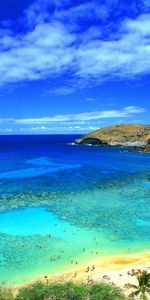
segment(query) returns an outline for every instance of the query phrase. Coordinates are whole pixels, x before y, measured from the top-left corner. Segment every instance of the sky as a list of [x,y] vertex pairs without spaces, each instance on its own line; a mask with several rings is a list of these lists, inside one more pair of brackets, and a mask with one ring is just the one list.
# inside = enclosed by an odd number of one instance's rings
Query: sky
[[150,124],[150,0],[43,0],[6,0],[1,2],[0,13],[0,134],[60,134],[85,133],[109,125],[127,123]]

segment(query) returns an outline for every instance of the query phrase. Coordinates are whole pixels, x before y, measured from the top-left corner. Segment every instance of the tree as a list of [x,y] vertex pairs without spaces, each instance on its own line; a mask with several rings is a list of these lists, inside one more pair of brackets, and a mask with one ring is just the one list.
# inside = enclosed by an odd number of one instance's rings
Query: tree
[[144,271],[141,273],[139,273],[135,276],[137,276],[138,285],[129,284],[127,285],[126,286],[135,290],[129,295],[131,299],[135,298],[135,297],[139,296],[141,300],[147,300],[149,299],[148,295],[150,295],[150,273],[146,272],[148,271]]

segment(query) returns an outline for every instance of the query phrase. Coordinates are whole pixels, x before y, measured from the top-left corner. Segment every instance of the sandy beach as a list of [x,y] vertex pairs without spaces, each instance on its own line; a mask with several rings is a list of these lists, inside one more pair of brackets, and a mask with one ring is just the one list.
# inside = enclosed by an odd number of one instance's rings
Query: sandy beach
[[141,270],[145,270],[150,271],[150,252],[146,252],[144,253],[125,255],[120,255],[108,256],[97,259],[92,261],[85,265],[75,268],[68,272],[52,276],[45,275],[44,280],[48,280],[48,281],[53,283],[60,282],[72,281],[78,283],[84,283],[103,282],[115,285],[121,288],[127,295],[130,291],[124,286],[129,283],[137,285],[137,280],[134,272]]
[[[137,280],[134,274],[136,272],[146,270],[150,273],[150,252],[146,252],[144,253],[133,254],[123,255],[115,255],[102,257],[98,259],[93,260],[88,263],[84,265],[81,265],[67,272],[61,273],[54,275],[45,273],[43,277],[37,280],[45,281],[51,283],[61,283],[72,281],[75,283],[84,283],[103,282],[111,284],[121,288],[125,294],[129,294],[131,292],[124,286],[129,283],[137,285]],[[36,281],[33,280],[25,284],[16,286],[14,290],[18,291],[18,288],[25,286]]]
[[[77,267],[67,272],[55,275],[50,275],[46,274],[38,280],[48,283],[60,283],[69,282],[90,284],[91,283],[99,283],[103,282],[118,287],[120,287],[124,294],[127,296],[133,291],[125,286],[129,283],[136,285],[138,284],[135,274],[137,272],[145,270],[150,273],[150,252],[146,252],[144,253],[121,255],[107,256],[94,260],[90,261],[88,264]],[[35,282],[35,279],[26,284],[17,286],[13,288],[14,295],[17,295],[18,289],[28,285]]]

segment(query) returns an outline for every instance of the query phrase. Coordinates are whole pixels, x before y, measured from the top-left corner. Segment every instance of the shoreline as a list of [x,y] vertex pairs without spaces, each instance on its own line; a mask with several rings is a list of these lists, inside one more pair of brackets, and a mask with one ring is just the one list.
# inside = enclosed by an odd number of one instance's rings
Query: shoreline
[[[34,283],[38,281],[53,283],[62,283],[72,281],[75,283],[80,283],[99,282],[103,282],[115,285],[123,289],[125,284],[129,283],[136,284],[136,277],[128,273],[134,270],[145,270],[150,271],[150,252],[144,252],[142,253],[133,254],[117,255],[105,256],[90,261],[85,264],[81,265],[66,272],[59,273],[54,275],[47,272],[46,271],[44,276],[37,279],[30,280],[30,281],[23,284],[14,285],[13,289],[16,291],[20,288],[27,286]],[[94,267],[93,271],[92,269],[93,265]]]
[[[92,276],[98,273],[102,274],[108,272],[106,273],[113,271],[118,271],[129,268],[133,267],[137,268],[138,267],[146,268],[150,267],[150,252],[143,252],[145,253],[132,254],[118,255],[104,256],[100,258],[95,259],[88,262],[87,263],[76,268],[74,268],[70,271],[54,275],[50,275],[50,276],[47,275],[49,280],[53,282],[53,281],[62,280],[62,278],[66,280],[70,279],[71,281],[71,277],[73,280],[74,278],[83,280],[86,279],[87,275],[91,275]],[[94,264],[95,269],[91,272],[91,268]],[[90,272],[86,272],[86,271],[88,267],[90,268]],[[74,272],[78,273],[76,277],[74,277]]]

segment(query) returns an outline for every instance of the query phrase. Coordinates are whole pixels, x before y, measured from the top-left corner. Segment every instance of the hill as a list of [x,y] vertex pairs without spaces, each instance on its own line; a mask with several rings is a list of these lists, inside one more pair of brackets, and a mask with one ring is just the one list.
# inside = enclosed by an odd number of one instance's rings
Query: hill
[[145,147],[149,150],[149,146],[147,146],[148,142],[150,138],[150,125],[146,125],[126,124],[123,124],[119,125],[110,126],[102,128],[90,133],[83,136],[79,139],[75,141],[77,144],[98,145],[118,146],[139,147]]

